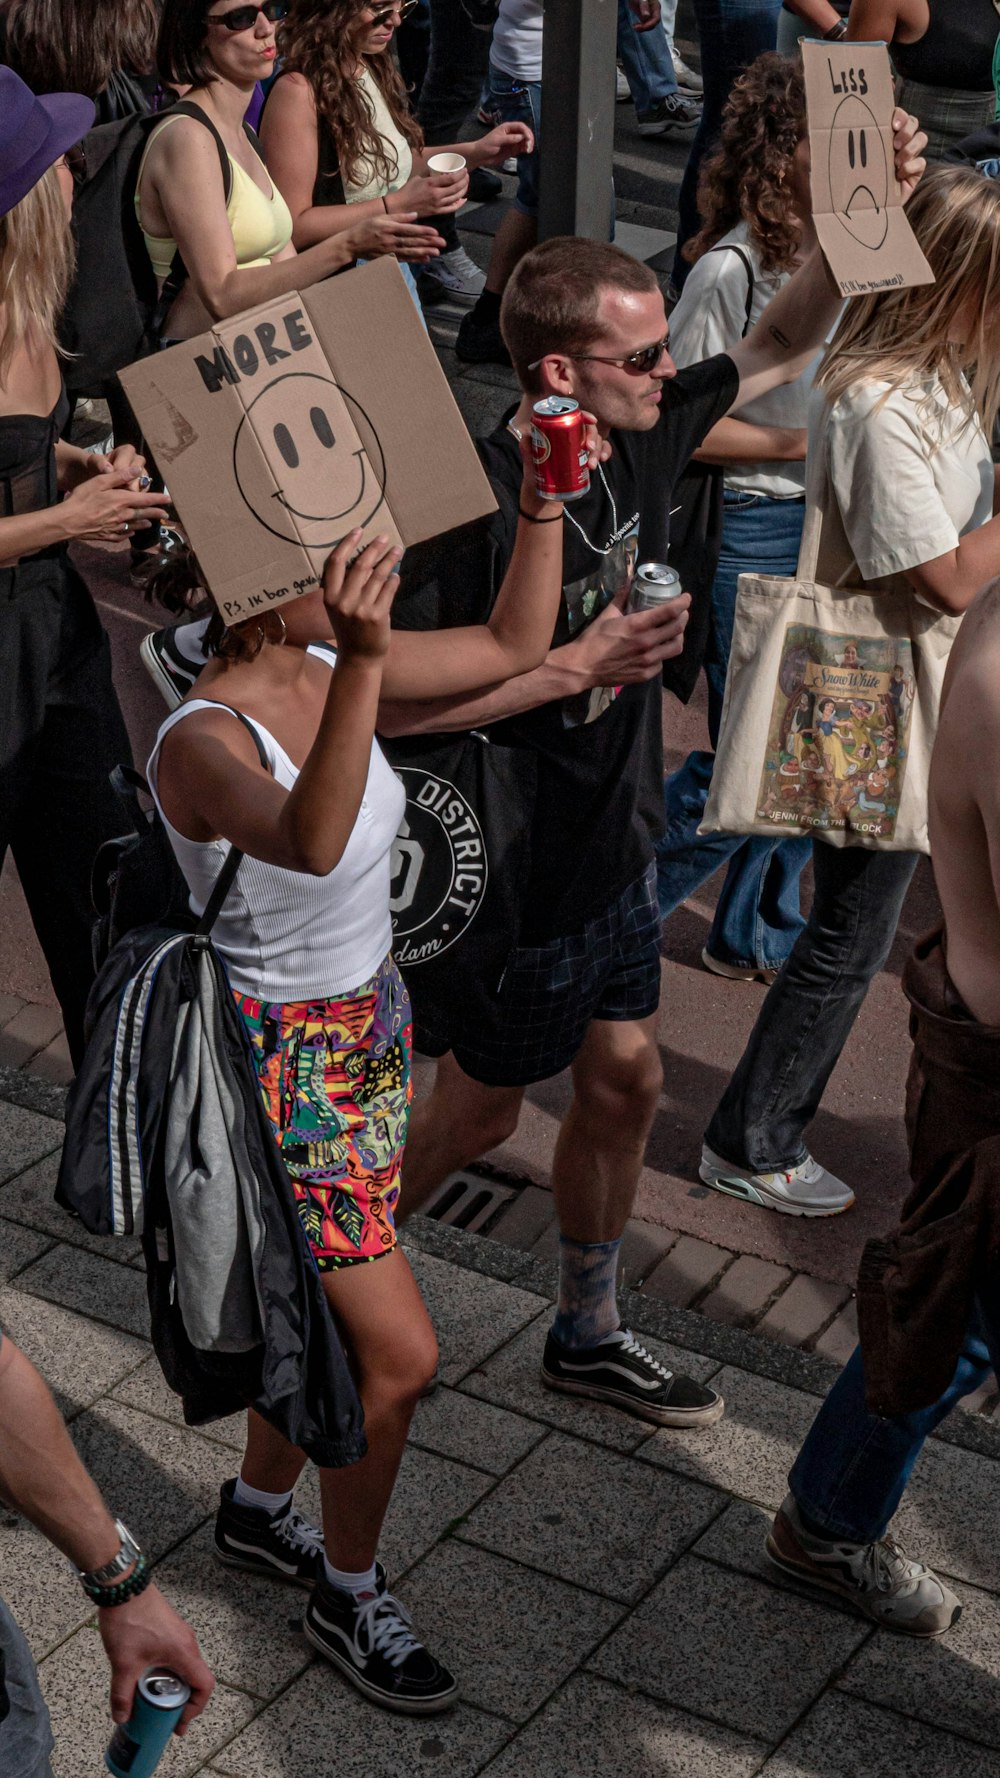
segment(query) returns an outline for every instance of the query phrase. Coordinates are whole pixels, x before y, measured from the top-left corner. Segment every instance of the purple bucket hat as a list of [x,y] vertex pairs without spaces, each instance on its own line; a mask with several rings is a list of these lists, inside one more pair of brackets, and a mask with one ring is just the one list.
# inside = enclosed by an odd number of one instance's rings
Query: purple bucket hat
[[43,175],[68,149],[81,140],[93,124],[96,108],[90,99],[75,93],[54,93],[37,97],[11,68],[0,65],[0,216],[8,214],[27,194]]

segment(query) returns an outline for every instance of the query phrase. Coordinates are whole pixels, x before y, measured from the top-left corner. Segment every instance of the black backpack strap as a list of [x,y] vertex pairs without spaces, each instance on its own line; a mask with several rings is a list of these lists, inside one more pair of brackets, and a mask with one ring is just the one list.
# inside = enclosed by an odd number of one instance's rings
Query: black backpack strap
[[[157,123],[167,116],[186,116],[200,123],[209,131],[216,145],[222,176],[225,201],[228,206],[232,189],[232,174],[229,156],[221,135],[205,110],[193,101],[180,100],[156,116]],[[189,276],[179,249],[175,252],[170,270],[163,284],[153,317],[152,330],[157,341],[161,335],[170,309]],[[256,139],[249,126],[243,125],[255,147]]]
[[[231,889],[244,855],[239,849],[232,846],[196,928],[196,937],[208,937]],[[270,772],[271,766],[255,725],[239,710],[219,700],[203,700],[225,709],[240,721],[252,737],[261,763],[266,771]]]
[[730,243],[724,246],[717,246],[711,249],[712,252],[733,252],[742,262],[748,278],[748,287],[745,305],[745,317],[741,337],[745,338],[749,330],[751,319],[752,306],[755,287],[753,265],[749,255],[742,246],[735,243]]

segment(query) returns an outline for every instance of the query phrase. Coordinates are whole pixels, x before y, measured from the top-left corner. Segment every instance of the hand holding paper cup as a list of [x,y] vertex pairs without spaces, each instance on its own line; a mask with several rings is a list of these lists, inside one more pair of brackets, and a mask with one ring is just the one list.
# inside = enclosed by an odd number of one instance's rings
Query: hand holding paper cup
[[443,152],[430,156],[427,162],[428,169],[433,173],[453,174],[462,172],[466,169],[467,163],[465,157],[457,153],[451,152]]
[[447,214],[458,210],[466,200],[468,185],[467,162],[462,155],[452,151],[442,151],[428,157],[426,174],[416,176],[404,187],[409,205],[416,208],[421,215]]

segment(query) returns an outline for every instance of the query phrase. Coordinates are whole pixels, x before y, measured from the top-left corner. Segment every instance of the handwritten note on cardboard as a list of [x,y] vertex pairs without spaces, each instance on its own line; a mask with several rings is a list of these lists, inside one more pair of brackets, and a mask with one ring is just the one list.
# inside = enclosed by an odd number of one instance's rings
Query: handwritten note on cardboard
[[888,50],[884,43],[828,43],[803,41],[802,47],[811,155],[811,188],[814,223],[822,251],[843,297],[934,282],[934,275],[907,221],[894,171],[892,116],[895,104]]

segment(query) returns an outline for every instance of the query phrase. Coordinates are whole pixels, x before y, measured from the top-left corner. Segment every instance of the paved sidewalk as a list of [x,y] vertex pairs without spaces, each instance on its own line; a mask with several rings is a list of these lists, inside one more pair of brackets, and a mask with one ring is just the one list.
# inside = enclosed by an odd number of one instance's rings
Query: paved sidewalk
[[[536,1376],[555,1275],[548,1262],[418,1219],[407,1245],[442,1342],[444,1387],[420,1408],[384,1541],[384,1559],[421,1629],[462,1677],[462,1704],[449,1716],[422,1721],[392,1718],[364,1704],[309,1650],[300,1633],[301,1595],[218,1567],[207,1551],[219,1482],[236,1470],[241,1421],[186,1430],[150,1353],[143,1276],[133,1243],[92,1240],[50,1202],[61,1133],[56,1090],[7,1072],[0,1076],[0,1319],[50,1379],[78,1445],[113,1505],[157,1557],[157,1581],[193,1624],[220,1683],[209,1712],[163,1764],[164,1778],[203,1772],[230,1778],[390,1778],[425,1772],[443,1778],[752,1778],[1000,1777],[1000,1557],[994,1535],[1000,1459],[998,1428],[964,1413],[926,1452],[900,1518],[900,1534],[953,1581],[966,1604],[960,1626],[940,1645],[908,1645],[837,1607],[805,1598],[764,1567],[760,1548],[790,1460],[833,1373],[822,1361],[638,1296],[627,1311],[656,1354],[723,1388],[727,1418],[705,1434],[655,1432],[611,1410],[571,1402],[543,1391]],[[55,1778],[96,1778],[108,1726],[103,1658],[87,1603],[61,1561],[21,1519],[0,1517],[0,1592],[18,1614],[37,1656],[57,1735]],[[307,1475],[301,1503],[318,1508],[314,1477]]]

